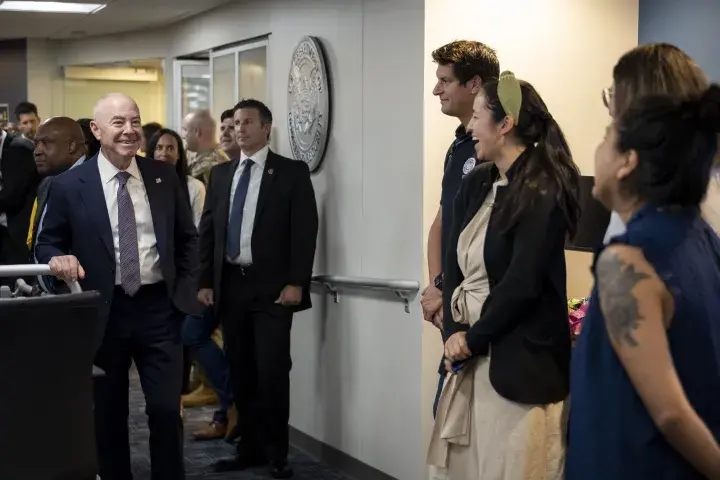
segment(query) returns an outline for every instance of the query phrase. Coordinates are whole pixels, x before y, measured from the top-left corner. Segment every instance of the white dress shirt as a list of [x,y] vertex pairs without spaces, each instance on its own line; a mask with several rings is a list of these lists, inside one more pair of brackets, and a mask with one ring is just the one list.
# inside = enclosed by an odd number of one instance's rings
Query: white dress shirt
[[[156,283],[163,280],[159,262],[159,255],[150,206],[143,180],[134,157],[126,170],[130,175],[127,184],[127,189],[133,204],[136,223],[140,268],[140,278],[143,285]],[[116,285],[120,284],[121,276],[120,265],[119,230],[117,195],[119,184],[117,177],[120,170],[112,164],[101,151],[98,155],[98,167],[110,221],[116,262]]]
[[191,176],[187,176],[188,189],[193,215],[194,224],[198,229],[201,218],[206,195],[206,190],[204,184],[199,180]]
[[239,165],[234,174],[231,186],[230,195],[230,206],[229,211],[231,215],[236,189],[248,159],[251,159],[254,163],[251,168],[249,185],[243,211],[243,217],[241,230],[240,249],[240,253],[238,257],[233,259],[227,259],[232,263],[247,266],[252,265],[253,261],[252,254],[252,236],[259,193],[263,174],[269,150],[268,145],[262,149],[250,157],[249,157],[242,151]]

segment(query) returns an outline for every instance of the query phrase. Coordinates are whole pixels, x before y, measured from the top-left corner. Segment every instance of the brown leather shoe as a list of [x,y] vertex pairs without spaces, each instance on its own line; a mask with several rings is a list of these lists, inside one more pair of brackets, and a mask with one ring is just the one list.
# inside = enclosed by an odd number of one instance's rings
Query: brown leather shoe
[[190,408],[214,405],[218,404],[218,399],[215,393],[211,388],[202,385],[189,394],[182,396],[182,403],[185,408]]
[[239,437],[239,432],[237,426],[238,415],[237,410],[234,404],[228,408],[227,417],[228,421],[226,434],[224,438],[226,442],[232,442]]
[[207,426],[200,429],[192,433],[193,438],[198,441],[221,439],[223,439],[227,433],[227,425],[220,423],[216,422],[212,422]]

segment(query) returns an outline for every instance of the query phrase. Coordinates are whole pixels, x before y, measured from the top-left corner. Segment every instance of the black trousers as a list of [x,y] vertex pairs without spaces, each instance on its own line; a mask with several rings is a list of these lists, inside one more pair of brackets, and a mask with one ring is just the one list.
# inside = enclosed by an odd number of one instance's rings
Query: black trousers
[[95,423],[100,475],[103,480],[132,480],[128,425],[129,405],[128,398],[130,365],[135,362],[145,398],[150,436],[151,480],[184,480],[183,431],[180,410],[183,362],[181,332],[181,315],[174,310],[164,283],[143,286],[133,297],[128,297],[120,287],[116,287],[104,340],[97,353],[95,364],[105,371],[105,376],[97,380],[95,387]]
[[222,289],[218,313],[222,323],[226,353],[230,370],[231,384],[238,413],[238,425],[241,438],[238,448],[239,455],[265,455],[268,461],[282,462],[287,460],[291,356],[290,351],[290,338],[293,313],[291,309],[274,303],[280,292],[264,293],[252,271],[227,264],[223,270]]

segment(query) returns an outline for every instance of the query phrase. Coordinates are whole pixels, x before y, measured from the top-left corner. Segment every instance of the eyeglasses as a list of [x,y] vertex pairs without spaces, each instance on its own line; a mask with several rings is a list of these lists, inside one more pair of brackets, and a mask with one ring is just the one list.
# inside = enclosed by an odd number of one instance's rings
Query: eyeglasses
[[602,90],[602,99],[604,104],[606,108],[611,109],[611,106],[613,102],[614,94],[614,90],[611,86]]

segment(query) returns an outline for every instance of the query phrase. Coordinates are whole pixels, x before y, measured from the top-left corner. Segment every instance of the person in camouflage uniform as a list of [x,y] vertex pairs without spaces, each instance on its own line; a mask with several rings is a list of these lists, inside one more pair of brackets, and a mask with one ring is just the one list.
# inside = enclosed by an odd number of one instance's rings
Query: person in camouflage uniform
[[187,146],[187,150],[192,153],[188,159],[190,175],[206,184],[209,179],[209,174],[212,167],[229,159],[217,141],[216,133],[217,125],[208,110],[200,110],[188,114],[183,122],[182,130]]

